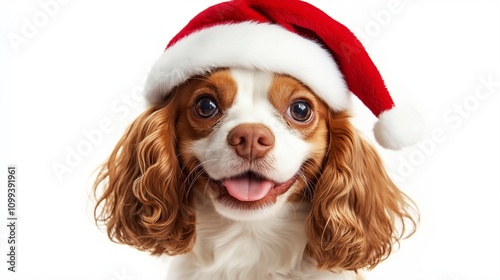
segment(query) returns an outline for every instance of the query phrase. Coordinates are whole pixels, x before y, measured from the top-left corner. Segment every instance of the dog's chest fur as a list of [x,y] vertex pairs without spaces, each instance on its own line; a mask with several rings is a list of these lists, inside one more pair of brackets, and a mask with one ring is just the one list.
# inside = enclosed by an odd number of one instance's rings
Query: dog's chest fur
[[196,244],[191,253],[175,258],[170,268],[169,279],[208,279],[227,280],[234,279],[245,280],[264,279],[268,280],[287,279],[321,279],[341,280],[355,279],[352,273],[334,273],[317,270],[304,256],[307,239],[304,226],[309,207],[306,202],[294,205],[290,204],[284,207],[273,217],[260,221],[235,222],[221,217],[209,204],[197,206],[197,237]]

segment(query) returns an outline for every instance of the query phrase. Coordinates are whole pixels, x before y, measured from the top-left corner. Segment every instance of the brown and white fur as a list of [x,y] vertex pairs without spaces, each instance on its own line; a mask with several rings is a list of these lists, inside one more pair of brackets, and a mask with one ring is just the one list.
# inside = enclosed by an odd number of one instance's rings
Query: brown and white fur
[[357,270],[374,267],[389,255],[393,246],[407,233],[413,233],[417,214],[412,203],[390,180],[376,151],[350,123],[348,112],[334,112],[306,86],[291,76],[254,70],[232,68],[216,70],[204,76],[195,77],[173,90],[161,104],[151,106],[131,125],[103,167],[96,181],[95,190],[99,197],[95,217],[106,224],[110,239],[156,254],[178,255],[170,269],[169,279],[358,279]]

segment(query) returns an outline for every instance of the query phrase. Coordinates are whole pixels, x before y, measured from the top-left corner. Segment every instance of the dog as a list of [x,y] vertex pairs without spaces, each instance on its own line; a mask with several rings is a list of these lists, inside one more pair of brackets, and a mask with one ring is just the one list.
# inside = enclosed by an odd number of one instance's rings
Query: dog
[[389,256],[395,244],[414,232],[418,219],[416,207],[409,197],[400,191],[390,179],[375,148],[351,123],[349,110],[334,110],[308,86],[292,75],[241,67],[225,67],[195,76],[171,90],[167,98],[152,105],[131,124],[102,168],[95,183],[95,191],[98,195],[95,220],[105,222],[110,239],[159,255],[175,255],[168,279],[345,279],[361,279],[360,270],[374,267]]

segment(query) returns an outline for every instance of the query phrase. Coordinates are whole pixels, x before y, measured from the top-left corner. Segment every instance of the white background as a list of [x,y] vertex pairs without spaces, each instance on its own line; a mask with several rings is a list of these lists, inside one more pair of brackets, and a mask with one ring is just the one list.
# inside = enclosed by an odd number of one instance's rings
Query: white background
[[[149,68],[172,37],[198,12],[217,1],[38,1],[0,1],[0,114],[0,182],[1,186],[0,279],[99,279],[108,280],[165,279],[168,258],[155,258],[129,247],[110,242],[105,233],[93,224],[90,191],[93,180],[92,172],[105,160],[128,124],[143,110],[145,105],[138,96]],[[401,280],[459,280],[500,279],[500,1],[431,1],[417,0],[337,1],[317,0],[312,2],[348,27],[360,37],[385,79],[397,104],[409,103],[420,110],[428,123],[427,139],[418,146],[397,152],[379,149],[391,174],[402,190],[414,198],[421,210],[420,228],[414,236],[402,242],[400,250],[369,273],[368,279]],[[7,271],[6,180],[8,163],[18,166],[18,261],[15,274]],[[355,121],[370,138],[375,118],[355,99]],[[480,81],[489,79],[497,83],[488,91]],[[58,176],[53,167],[67,166]],[[88,140],[86,134],[94,135],[93,143]],[[48,8],[43,3],[57,3]]]

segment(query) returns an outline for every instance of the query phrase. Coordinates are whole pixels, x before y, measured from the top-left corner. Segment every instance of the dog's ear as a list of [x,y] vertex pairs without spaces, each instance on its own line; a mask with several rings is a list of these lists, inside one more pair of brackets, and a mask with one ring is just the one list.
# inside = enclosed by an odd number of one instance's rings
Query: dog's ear
[[311,211],[306,224],[308,239],[307,253],[316,261],[319,268],[324,269],[349,269],[353,270],[368,267],[373,268],[381,261],[388,257],[394,244],[404,237],[406,233],[411,234],[415,231],[417,211],[412,201],[395,186],[388,176],[376,151],[359,133],[350,123],[347,114],[328,112],[328,125],[329,129],[327,153],[319,180],[314,188],[314,193]]
[[195,212],[190,200],[182,183],[181,172],[176,151],[176,135],[175,130],[176,113],[175,102],[170,101],[165,104],[151,107],[135,120],[115,148],[107,162],[103,165],[94,186],[94,193],[98,199],[94,214],[96,222],[103,222],[107,227],[108,236],[115,241],[133,246],[141,250],[145,250],[157,255],[164,253],[173,255],[187,252],[193,247],[195,236]]

